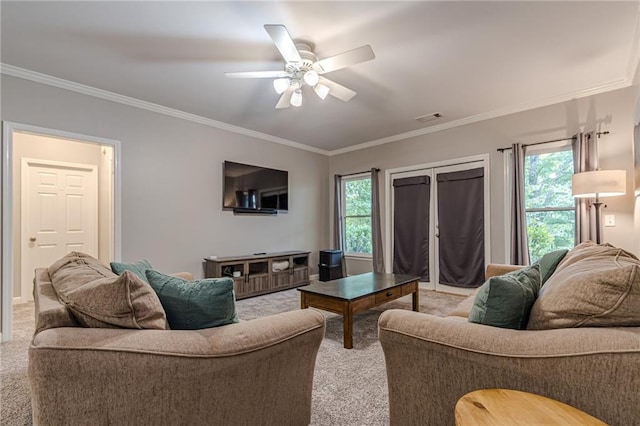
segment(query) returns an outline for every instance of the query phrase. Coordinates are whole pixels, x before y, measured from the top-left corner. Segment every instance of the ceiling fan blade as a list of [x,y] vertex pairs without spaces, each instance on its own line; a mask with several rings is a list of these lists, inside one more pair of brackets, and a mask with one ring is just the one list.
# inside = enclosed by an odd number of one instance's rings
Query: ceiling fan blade
[[284,25],[264,25],[264,27],[283,57],[287,63],[291,62],[296,63],[301,63],[302,59],[297,49],[293,40]]
[[281,96],[278,102],[275,107],[276,109],[280,109],[287,108],[291,105],[290,103],[291,97],[296,88],[290,87],[289,87]]
[[374,59],[375,55],[370,45],[365,45],[328,58],[323,59],[313,64],[313,68],[320,74],[326,73]]
[[232,78],[277,78],[290,77],[289,73],[285,71],[258,71],[254,72],[225,72],[225,76]]
[[329,94],[345,102],[347,102],[353,98],[356,94],[356,92],[333,81],[323,77],[321,77],[319,83],[324,85],[329,88]]

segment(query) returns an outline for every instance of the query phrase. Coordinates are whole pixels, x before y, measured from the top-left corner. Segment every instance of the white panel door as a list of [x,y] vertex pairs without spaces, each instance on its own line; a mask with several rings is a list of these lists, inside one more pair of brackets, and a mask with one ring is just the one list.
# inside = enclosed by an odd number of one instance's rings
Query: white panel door
[[54,162],[40,160],[22,159],[22,233],[21,237],[22,255],[22,302],[32,300],[32,283],[34,270],[39,267],[47,267],[56,260],[72,251],[82,251],[97,258],[98,252],[97,166],[89,165]]

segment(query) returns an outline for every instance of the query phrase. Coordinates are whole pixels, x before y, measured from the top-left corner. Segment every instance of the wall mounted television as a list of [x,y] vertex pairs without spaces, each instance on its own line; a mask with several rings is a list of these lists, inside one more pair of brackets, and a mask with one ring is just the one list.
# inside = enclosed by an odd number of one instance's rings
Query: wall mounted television
[[223,209],[232,209],[236,212],[245,213],[275,213],[279,211],[288,211],[288,172],[264,167],[227,161],[223,165],[224,184],[223,191]]

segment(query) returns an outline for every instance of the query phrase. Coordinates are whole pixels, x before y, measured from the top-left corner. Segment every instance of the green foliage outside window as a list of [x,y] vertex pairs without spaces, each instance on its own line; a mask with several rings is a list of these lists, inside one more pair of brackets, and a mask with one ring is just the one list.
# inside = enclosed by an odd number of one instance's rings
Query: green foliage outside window
[[344,180],[345,236],[345,251],[348,253],[364,253],[368,254],[372,253],[371,209],[371,180],[368,176],[367,178],[348,180]]
[[525,160],[525,203],[529,248],[531,261],[534,262],[547,253],[555,250],[572,248],[575,243],[575,226],[574,199],[571,193],[573,168],[573,155],[571,150],[560,151],[527,156]]

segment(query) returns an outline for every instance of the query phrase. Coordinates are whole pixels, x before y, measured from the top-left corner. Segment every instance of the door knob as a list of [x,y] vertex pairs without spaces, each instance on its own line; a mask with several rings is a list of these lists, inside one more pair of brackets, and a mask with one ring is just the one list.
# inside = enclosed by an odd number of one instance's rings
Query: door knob
[[31,242],[35,242],[36,240],[36,238],[34,237],[30,237],[29,240]]

